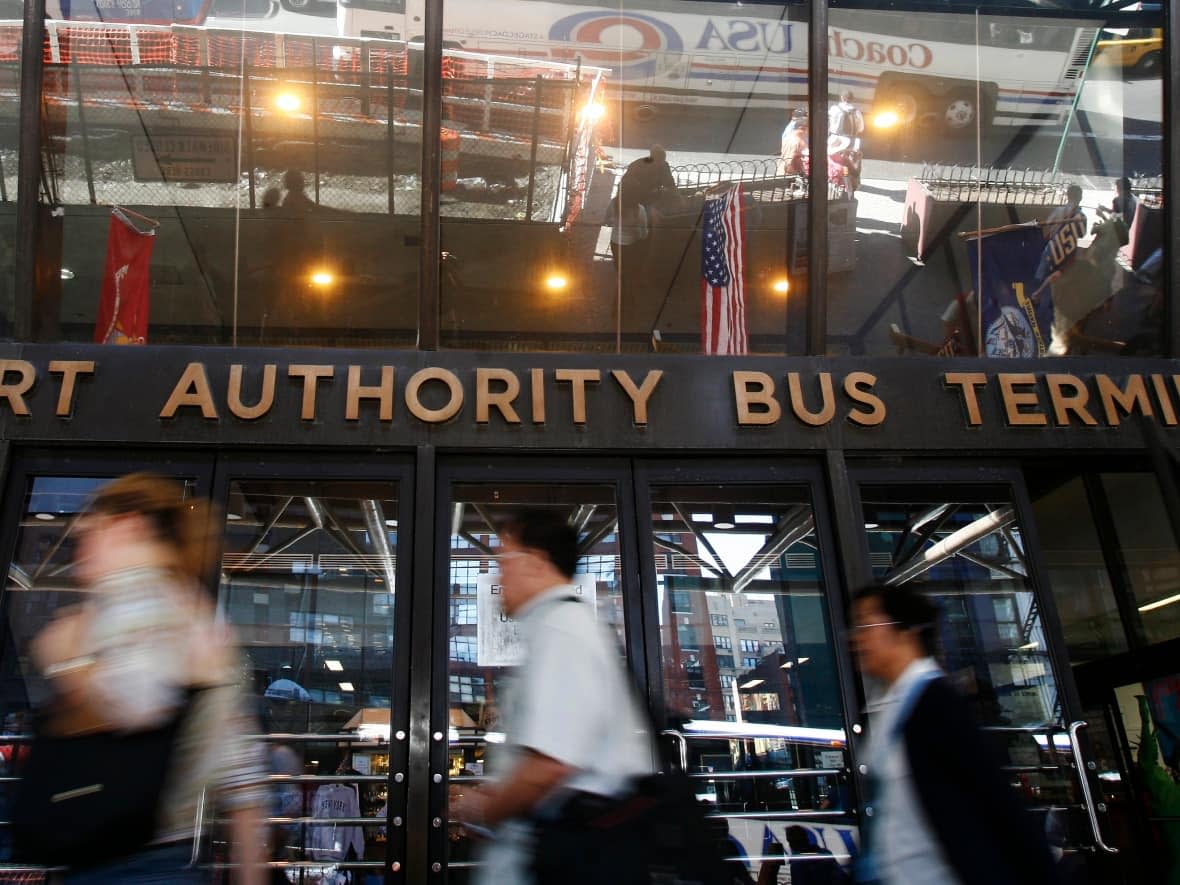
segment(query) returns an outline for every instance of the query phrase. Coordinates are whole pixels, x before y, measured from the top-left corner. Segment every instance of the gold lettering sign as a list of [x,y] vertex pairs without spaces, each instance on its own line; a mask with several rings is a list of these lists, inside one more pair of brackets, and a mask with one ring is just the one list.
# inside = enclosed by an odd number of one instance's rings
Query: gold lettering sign
[[866,372],[851,372],[844,378],[844,390],[846,395],[855,402],[869,407],[867,411],[852,409],[847,416],[850,421],[863,426],[876,426],[884,423],[887,412],[885,403],[871,391],[877,382],[877,376]]
[[[428,368],[417,371],[411,378],[405,392],[407,407],[413,416],[427,423],[442,423],[451,419],[459,412],[463,404],[464,396],[462,386],[457,376],[452,371],[436,368]],[[445,405],[437,409],[430,409],[421,402],[420,395],[422,386],[431,381],[439,381],[448,387],[449,399]]]
[[[1005,409],[1007,422],[1011,426],[1043,426],[1047,424],[1047,416],[1040,412],[1024,412],[1023,407],[1030,406],[1039,407],[1039,398],[1035,389],[1036,377],[1033,373],[1001,373],[997,376]],[[1033,390],[1019,390],[1030,386]]]
[[80,374],[93,375],[95,370],[95,361],[59,360],[49,362],[48,371],[54,374],[60,373],[62,377],[60,390],[55,413],[59,417],[67,417],[72,414],[75,391],[76,381]]
[[233,364],[230,368],[229,385],[227,393],[227,405],[231,414],[243,420],[256,420],[267,414],[273,406],[275,394],[277,368],[276,364],[266,364],[263,368],[263,382],[258,401],[252,406],[244,405],[242,398],[242,384],[244,369],[243,364]]
[[818,373],[821,395],[821,406],[819,412],[812,412],[806,407],[799,373],[792,372],[787,374],[789,393],[792,409],[797,418],[804,423],[811,426],[821,426],[831,421],[835,414],[836,407],[833,390],[831,374],[826,372]]
[[[1090,413],[1086,407],[1090,396],[1089,391],[1082,380],[1071,374],[1051,374],[1045,376],[1056,423],[1060,426],[1068,426],[1070,422],[1070,412],[1076,415],[1082,423],[1088,426],[1096,426],[1098,422]],[[1066,389],[1072,391],[1067,396]]]
[[316,417],[316,405],[317,385],[320,380],[334,378],[335,370],[334,366],[326,365],[293,364],[288,367],[288,377],[303,379],[303,392],[301,414],[301,420],[308,421],[314,421]]
[[623,389],[631,399],[633,407],[633,416],[634,424],[638,426],[646,426],[648,422],[647,403],[663,375],[663,370],[653,370],[648,372],[641,386],[636,386],[634,382],[626,372],[621,370],[613,370],[612,375],[616,381]]
[[585,384],[590,383],[598,383],[601,378],[600,370],[557,369],[554,376],[558,382],[571,382],[571,387],[573,418],[574,423],[580,425],[587,423]]
[[379,420],[383,422],[392,421],[394,412],[394,366],[382,366],[380,384],[373,386],[361,385],[361,376],[362,366],[350,364],[348,373],[346,399],[346,421],[359,421],[360,403],[361,399],[376,399],[379,404]]
[[1151,416],[1153,412],[1142,376],[1132,375],[1127,378],[1125,387],[1121,388],[1107,375],[1096,375],[1097,386],[1108,424],[1112,426],[1119,426],[1121,422],[1120,410],[1130,416],[1137,408],[1144,416]]
[[[507,369],[481,368],[476,371],[476,422],[485,424],[489,422],[490,408],[495,406],[505,421],[511,424],[520,424],[520,418],[513,405],[520,392],[521,386],[515,373]],[[499,391],[491,391],[491,385],[493,381],[503,384]]]
[[976,388],[981,386],[985,386],[987,382],[987,376],[981,372],[949,372],[944,375],[944,383],[950,386],[958,386],[960,390],[970,426],[980,426],[982,422]]
[[[36,380],[36,372],[32,364],[23,360],[0,359],[0,398],[6,399],[13,414],[21,416],[30,416],[30,411],[25,401],[24,397],[32,388]],[[7,380],[10,372],[18,375],[19,379],[12,383]]]
[[207,420],[218,420],[219,416],[215,404],[204,364],[191,362],[187,366],[159,414],[159,418],[172,418],[180,408],[187,407],[199,408],[203,417]]
[[738,425],[773,425],[780,419],[782,411],[775,394],[775,383],[769,374],[755,371],[734,371],[732,377],[737,409]]

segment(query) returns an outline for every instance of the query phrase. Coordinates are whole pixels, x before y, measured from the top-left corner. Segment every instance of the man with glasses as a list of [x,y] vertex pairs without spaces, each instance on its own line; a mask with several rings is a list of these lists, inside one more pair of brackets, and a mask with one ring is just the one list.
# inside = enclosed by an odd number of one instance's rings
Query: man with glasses
[[596,623],[592,603],[582,602],[572,581],[579,555],[577,532],[554,511],[524,511],[500,527],[501,552],[499,559],[504,613],[517,620],[526,655],[509,689],[503,711],[505,742],[492,765],[497,776],[490,787],[457,797],[451,812],[455,819],[490,830],[495,839],[488,843],[476,881],[493,885],[532,883],[532,821],[563,815],[571,803],[621,795],[632,778],[652,771],[651,737],[611,636]]
[[934,659],[937,631],[937,608],[925,597],[905,586],[877,586],[860,591],[853,599],[851,644],[862,674],[878,682],[884,693],[876,701],[870,697],[870,735],[866,763],[860,771],[867,776],[868,795],[864,810],[864,847],[858,866],[858,880],[890,885],[1042,885],[1055,881],[1053,863],[1045,839],[1021,807],[968,708]]

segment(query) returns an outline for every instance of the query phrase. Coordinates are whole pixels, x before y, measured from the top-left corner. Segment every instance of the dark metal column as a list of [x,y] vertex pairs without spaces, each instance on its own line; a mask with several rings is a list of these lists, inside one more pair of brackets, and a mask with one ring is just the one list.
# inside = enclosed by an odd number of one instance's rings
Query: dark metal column
[[[402,881],[414,885],[440,881],[440,875],[431,871],[431,850],[438,852],[437,831],[430,826],[430,815],[438,800],[431,795],[441,789],[432,783],[432,774],[437,771],[445,772],[446,750],[446,728],[443,724],[444,741],[433,741],[431,731],[433,663],[436,656],[432,641],[434,633],[436,538],[443,537],[432,530],[436,524],[436,456],[433,446],[420,446],[416,453],[414,473],[414,498],[415,516],[413,577],[410,590],[411,628],[407,638],[410,643],[409,716],[409,733],[406,802],[406,855]],[[441,643],[442,655],[446,655],[447,643]]]
[[1180,249],[1175,248],[1175,238],[1180,235],[1180,206],[1176,197],[1175,176],[1180,173],[1180,140],[1173,131],[1180,106],[1180,34],[1180,15],[1174,3],[1165,3],[1165,61],[1163,90],[1164,186],[1164,241],[1166,245],[1165,306],[1164,353],[1174,356],[1180,353],[1180,307],[1177,303],[1177,288],[1180,284]]
[[45,0],[25,0],[22,38],[20,84],[20,124],[18,174],[17,220],[14,279],[15,289],[13,327],[17,340],[31,340],[33,329],[40,173],[41,100],[44,76],[43,42],[44,34]]
[[810,0],[809,43],[808,69],[809,73],[809,142],[810,164],[809,172],[807,329],[806,348],[809,355],[826,353],[827,324],[826,319],[826,283],[828,259],[827,141],[828,91],[828,0]]
[[422,74],[422,132],[421,171],[419,297],[418,346],[420,350],[437,350],[440,343],[441,230],[440,217],[442,85],[444,0],[426,0]]

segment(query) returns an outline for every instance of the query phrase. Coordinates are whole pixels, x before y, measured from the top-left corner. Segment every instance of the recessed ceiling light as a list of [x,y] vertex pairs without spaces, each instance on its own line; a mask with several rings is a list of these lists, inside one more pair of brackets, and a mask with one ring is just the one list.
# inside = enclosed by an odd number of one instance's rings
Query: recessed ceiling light
[[61,280],[73,280],[75,277],[75,273],[71,269],[66,267],[62,267],[60,271],[60,276]]
[[339,660],[325,660],[325,665],[328,670],[334,672],[342,672],[344,668],[342,664]]
[[339,685],[340,689],[345,692],[355,692],[354,685],[350,682],[340,682]]
[[386,526],[393,527],[398,527],[398,519],[386,519],[385,522]]
[[870,530],[879,528],[879,524],[875,522],[866,522],[864,525],[865,529]]
[[810,659],[811,658],[805,656],[803,657],[799,657],[797,663],[802,664],[807,663]]
[[749,682],[744,683],[739,686],[742,689],[747,689],[756,687],[764,683],[765,680],[760,678],[756,678],[748,681]]
[[46,521],[51,521],[55,519],[55,514],[50,513],[46,512],[42,512],[35,514],[35,518],[39,520]]
[[226,514],[226,519],[230,521],[235,521],[243,519],[240,514],[230,512]]

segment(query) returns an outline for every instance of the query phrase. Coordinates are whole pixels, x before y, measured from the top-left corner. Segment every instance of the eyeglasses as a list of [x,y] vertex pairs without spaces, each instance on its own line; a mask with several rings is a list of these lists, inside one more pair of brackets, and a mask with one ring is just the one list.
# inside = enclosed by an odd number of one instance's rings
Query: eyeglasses
[[850,629],[853,632],[881,626],[895,626],[900,624],[900,622],[895,620],[889,620],[891,621],[876,622],[864,624],[853,625]]

